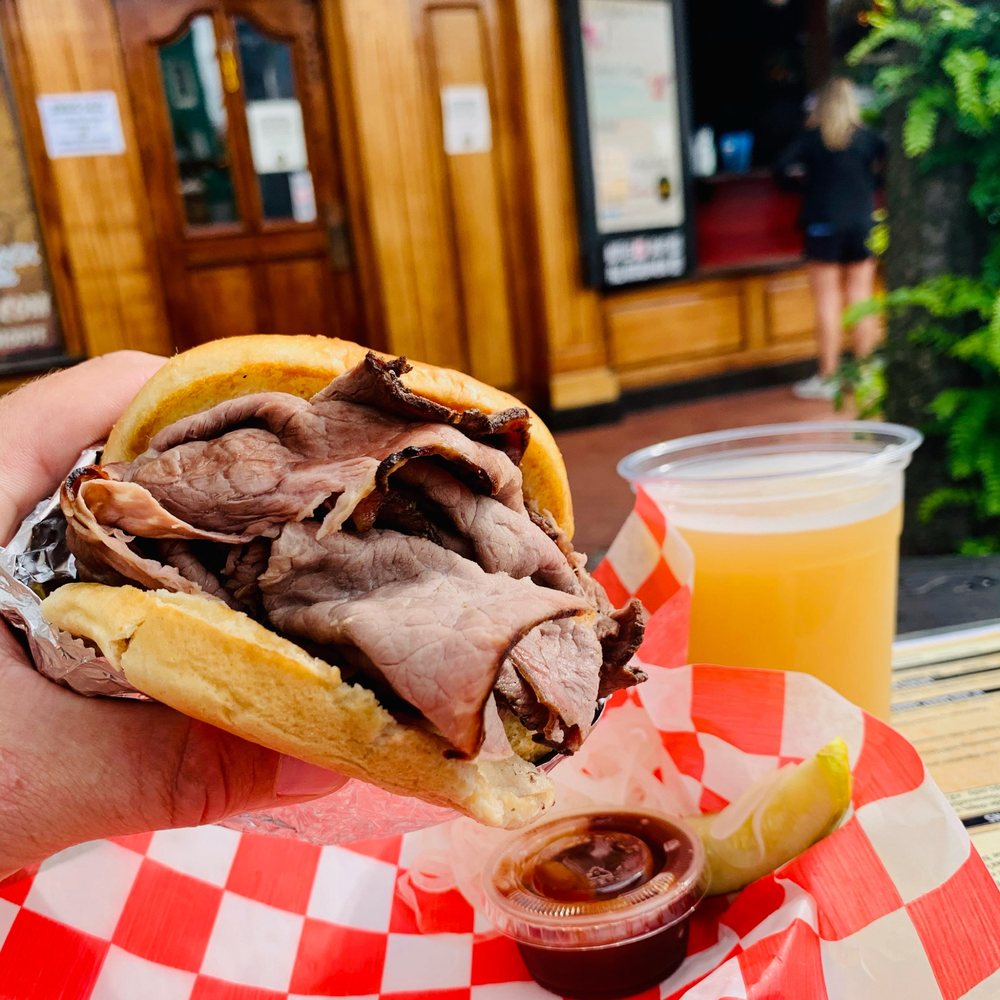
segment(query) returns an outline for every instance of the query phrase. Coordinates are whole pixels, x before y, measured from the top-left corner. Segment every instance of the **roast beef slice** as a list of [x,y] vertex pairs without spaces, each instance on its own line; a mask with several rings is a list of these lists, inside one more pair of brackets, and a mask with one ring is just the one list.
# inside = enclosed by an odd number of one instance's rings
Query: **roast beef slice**
[[476,564],[426,539],[375,529],[360,536],[344,531],[320,537],[315,523],[288,524],[273,544],[268,570],[260,580],[267,617],[280,632],[315,644],[356,648],[398,695],[422,713],[456,749],[472,756],[483,740],[483,710],[504,659],[518,641],[543,621],[588,613],[588,608],[578,598],[500,573],[487,573]]
[[446,424],[415,423],[342,400],[318,398],[312,403],[268,392],[227,401],[206,412],[183,419],[155,436],[149,450],[130,464],[112,472],[145,487],[169,512],[204,530],[243,535],[275,535],[285,522],[305,519],[325,505],[333,508],[326,516],[325,531],[337,530],[350,518],[359,504],[376,490],[384,496],[390,475],[412,459],[434,454],[460,478],[514,510],[523,510],[521,471],[503,452],[467,437],[461,430]]

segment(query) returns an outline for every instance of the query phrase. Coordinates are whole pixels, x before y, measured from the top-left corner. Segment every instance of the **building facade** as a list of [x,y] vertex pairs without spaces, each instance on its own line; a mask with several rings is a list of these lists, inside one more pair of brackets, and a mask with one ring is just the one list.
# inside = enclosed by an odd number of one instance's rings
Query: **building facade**
[[[0,115],[8,175],[21,181],[0,207],[0,264],[12,279],[0,288],[0,384],[71,358],[127,347],[165,353],[211,338],[254,332],[327,334],[460,369],[558,412],[611,403],[630,393],[714,375],[807,360],[813,353],[811,304],[795,232],[795,198],[774,188],[763,157],[732,172],[719,168],[689,181],[694,264],[683,277],[614,290],[588,284],[583,271],[564,40],[558,0],[0,0],[6,96]],[[719,32],[728,4],[714,21],[701,0],[698,17],[689,18],[685,80],[692,86],[690,127],[728,128],[724,110],[746,102],[747,68],[735,62],[740,31]],[[794,18],[785,52],[762,53],[766,85],[793,77],[794,102],[828,69],[825,3],[759,0],[760,17]]]

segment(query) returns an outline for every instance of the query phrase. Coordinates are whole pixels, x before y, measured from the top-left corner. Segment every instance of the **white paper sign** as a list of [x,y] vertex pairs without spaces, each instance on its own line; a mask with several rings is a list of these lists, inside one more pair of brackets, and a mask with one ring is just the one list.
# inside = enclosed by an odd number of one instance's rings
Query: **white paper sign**
[[484,85],[444,86],[441,91],[444,149],[448,155],[488,152],[492,145],[491,124],[488,93]]
[[47,152],[50,158],[57,158],[121,154],[126,150],[116,94],[111,91],[95,91],[38,95],[37,104]]
[[247,107],[247,122],[254,168],[258,174],[289,173],[308,170],[308,158],[301,106],[296,99],[276,99],[248,102]]
[[298,222],[314,222],[317,215],[315,194],[310,171],[299,171],[291,173],[289,180],[293,219]]

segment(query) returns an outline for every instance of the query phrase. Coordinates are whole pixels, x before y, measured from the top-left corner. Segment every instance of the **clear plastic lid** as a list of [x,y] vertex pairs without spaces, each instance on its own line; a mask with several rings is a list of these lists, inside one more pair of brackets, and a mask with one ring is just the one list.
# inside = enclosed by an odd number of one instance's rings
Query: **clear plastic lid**
[[487,915],[501,932],[521,942],[549,948],[591,948],[625,943],[671,926],[688,917],[705,894],[708,878],[701,839],[682,820],[647,811],[609,807],[561,816],[535,826],[506,842],[487,864],[484,877]]
[[750,426],[680,438],[655,444],[629,454],[618,463],[617,472],[630,483],[670,482],[711,484],[724,480],[765,480],[799,478],[804,471],[811,477],[892,467],[904,467],[923,439],[919,431],[900,425],[870,421],[829,421]]

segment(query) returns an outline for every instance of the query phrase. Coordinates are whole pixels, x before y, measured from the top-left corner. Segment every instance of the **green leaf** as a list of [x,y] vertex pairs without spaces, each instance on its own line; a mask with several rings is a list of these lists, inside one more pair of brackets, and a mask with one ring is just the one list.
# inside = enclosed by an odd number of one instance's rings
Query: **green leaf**
[[969,538],[965,539],[960,543],[959,550],[959,554],[966,556],[981,556],[990,555],[1000,551],[1000,538],[993,536],[985,536],[987,537]]
[[886,295],[882,293],[848,307],[843,313],[842,322],[843,328],[851,327],[867,317],[884,313],[886,309]]
[[[956,47],[950,49],[942,60],[941,65],[944,70],[952,79],[955,89],[958,111],[973,121],[978,128],[984,128],[991,119],[984,98],[981,77],[989,65],[990,59],[986,51],[978,47],[970,49]],[[969,123],[963,123],[960,118],[959,127],[969,128]]]
[[897,19],[872,12],[869,16],[869,23],[873,29],[847,54],[847,62],[852,65],[857,65],[879,48],[892,42],[899,42],[920,48],[924,39],[924,27],[915,20]]
[[953,487],[942,487],[933,491],[923,498],[917,508],[917,517],[923,523],[928,523],[943,509],[948,507],[973,505],[976,501],[976,493],[972,490]]
[[903,129],[903,145],[905,154],[911,158],[916,158],[927,152],[932,147],[939,117],[939,113],[934,102],[928,95],[926,91],[922,92],[909,102]]
[[950,420],[962,405],[965,399],[967,390],[959,388],[950,388],[940,392],[928,406],[929,411],[935,416],[944,421]]

